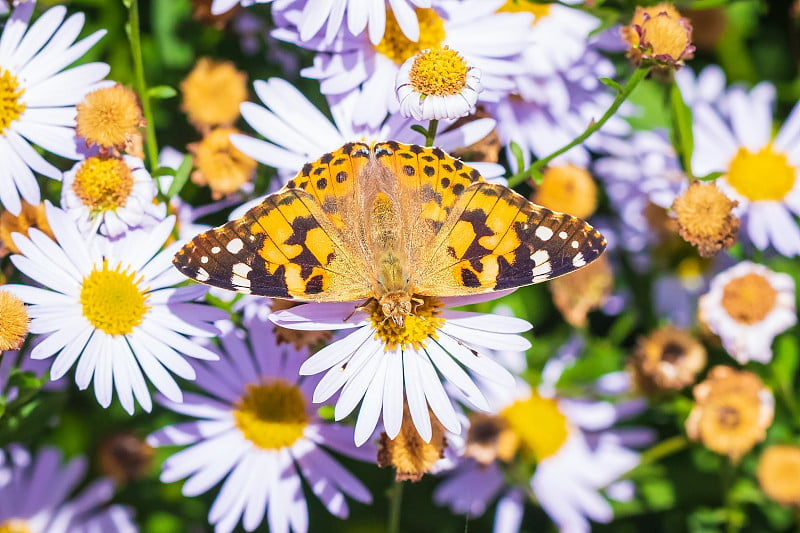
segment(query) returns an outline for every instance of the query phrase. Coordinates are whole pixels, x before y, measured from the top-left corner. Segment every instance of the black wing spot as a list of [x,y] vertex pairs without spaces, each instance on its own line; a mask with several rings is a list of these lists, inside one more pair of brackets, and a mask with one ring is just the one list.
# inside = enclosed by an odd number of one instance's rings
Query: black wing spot
[[423,167],[423,171],[425,175],[429,177],[433,177],[436,173],[436,169],[435,169],[431,166],[427,165]]
[[324,190],[327,186],[327,179],[325,178],[319,178],[321,179],[317,180],[316,185],[319,190]]
[[337,183],[342,183],[347,180],[348,176],[347,172],[343,171],[340,171],[336,176],[335,178]]
[[454,194],[458,195],[462,194],[465,188],[463,184],[459,183],[458,183],[453,186],[453,190],[452,188]]
[[404,166],[403,167],[403,171],[406,176],[413,176],[417,173],[414,167],[410,165],[406,165]]

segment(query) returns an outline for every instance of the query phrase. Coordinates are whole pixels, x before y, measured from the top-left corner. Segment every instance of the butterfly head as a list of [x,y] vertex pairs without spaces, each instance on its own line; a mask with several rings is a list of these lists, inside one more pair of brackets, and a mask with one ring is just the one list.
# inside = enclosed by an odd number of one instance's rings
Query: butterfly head
[[402,291],[395,291],[382,295],[378,302],[386,319],[391,319],[397,326],[403,326],[405,317],[413,313],[412,297],[408,292]]

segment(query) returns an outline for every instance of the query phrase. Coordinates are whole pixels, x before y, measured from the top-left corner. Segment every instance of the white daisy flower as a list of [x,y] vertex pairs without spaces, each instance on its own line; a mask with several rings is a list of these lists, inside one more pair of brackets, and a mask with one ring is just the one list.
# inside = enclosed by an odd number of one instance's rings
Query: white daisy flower
[[125,154],[122,158],[93,156],[78,162],[68,171],[64,173],[61,200],[62,207],[75,218],[81,231],[92,233],[97,231],[108,237],[118,237],[130,229],[151,227],[166,217],[166,205],[154,202],[156,195],[156,184],[145,167],[142,160]]
[[783,256],[794,256],[800,254],[800,229],[793,215],[800,215],[800,113],[800,104],[796,105],[777,134],[773,135],[773,108],[775,88],[765,81],[748,92],[740,87],[732,87],[725,95],[725,111],[697,101],[693,107],[694,150],[691,169],[699,177],[716,171],[724,174],[715,182],[728,197],[740,203],[734,212],[742,221],[742,234],[747,235],[756,248],[763,250],[771,245]]
[[352,443],[352,427],[322,422],[310,398],[317,380],[298,377],[298,369],[307,356],[307,350],[297,351],[287,344],[278,345],[269,322],[266,313],[244,318],[247,334],[231,328],[219,338],[223,349],[218,362],[195,364],[198,385],[202,393],[187,394],[183,403],[166,400],[162,402],[168,409],[198,419],[161,429],[147,439],[152,446],[189,446],[164,461],[161,482],[172,482],[188,477],[182,489],[184,496],[192,497],[206,492],[221,482],[221,488],[210,510],[209,521],[218,533],[229,533],[241,519],[245,531],[254,531],[266,517],[270,531],[305,533],[309,528],[306,497],[302,488],[303,478],[329,512],[342,519],[348,516],[347,496],[364,503],[371,503],[370,491],[331,456],[328,449],[361,460],[374,461],[377,452],[369,447],[357,448]]
[[793,279],[787,274],[774,272],[763,265],[745,261],[717,275],[713,280],[708,293],[699,298],[699,316],[712,332],[720,336],[725,350],[742,365],[751,360],[767,364],[772,358],[771,346],[775,336],[797,323],[795,304],[795,287]]
[[45,359],[56,356],[51,368],[51,379],[58,379],[77,363],[75,381],[82,391],[93,381],[97,400],[104,408],[111,404],[113,386],[124,409],[129,413],[134,412],[134,397],[148,413],[152,405],[144,375],[166,396],[175,401],[180,402],[183,394],[169,372],[185,379],[195,379],[194,371],[181,354],[202,359],[217,359],[214,353],[190,340],[185,335],[208,337],[218,332],[209,322],[228,316],[223,311],[192,301],[204,295],[207,289],[197,285],[175,288],[184,278],[171,264],[172,257],[182,243],[176,242],[159,252],[173,230],[174,217],[169,217],[151,229],[131,231],[112,242],[99,235],[92,237],[80,233],[70,215],[47,203],[47,216],[57,242],[36,229],[29,229],[29,238],[16,233],[13,240],[22,253],[11,258],[18,271],[44,286],[40,288],[23,285],[3,286],[29,305],[30,331],[45,338],[30,351],[32,359]]
[[91,533],[102,531],[112,531],[120,533],[133,533],[137,531],[130,508],[109,504],[115,490],[112,479],[102,478],[94,481],[77,492],[76,487],[83,485],[89,462],[83,457],[78,457],[64,463],[60,450],[53,447],[44,447],[33,455],[16,443],[0,451],[0,530],[12,532]]
[[687,105],[691,105],[702,102],[714,106],[719,106],[725,93],[726,79],[724,72],[720,66],[711,64],[695,75],[691,67],[685,66],[674,72],[675,81],[680,89],[682,98]]
[[[303,10],[299,27],[301,40],[307,41],[313,37],[326,25],[324,38],[327,43],[333,41],[340,32],[343,22],[346,18],[347,29],[353,35],[359,35],[367,28],[370,43],[378,44],[385,34],[387,13],[386,0],[308,0]],[[431,0],[387,0],[390,8],[403,35],[412,41],[417,41],[421,35],[415,8],[431,8]]]
[[324,402],[340,391],[334,414],[336,420],[342,420],[361,403],[355,427],[355,443],[360,446],[372,435],[382,411],[385,431],[392,440],[400,433],[405,401],[408,405],[413,422],[423,440],[430,442],[432,431],[429,408],[445,429],[453,433],[460,433],[460,423],[442,382],[442,378],[454,387],[459,397],[478,410],[487,411],[491,407],[470,373],[502,385],[513,386],[513,376],[489,355],[487,350],[524,351],[530,347],[530,342],[519,334],[532,328],[528,322],[517,318],[447,310],[445,308],[497,298],[509,291],[502,291],[488,295],[436,299],[425,297],[401,326],[384,319],[383,313],[374,306],[362,309],[352,303],[320,303],[306,304],[275,313],[270,317],[276,324],[290,329],[313,330],[355,330],[345,337],[330,344],[310,357],[299,369],[302,375],[325,374],[314,392],[314,403]]
[[481,87],[479,70],[467,64],[456,51],[446,48],[422,51],[405,61],[398,72],[395,89],[400,106],[400,115],[418,120],[456,119],[469,115],[474,110]]
[[79,41],[74,43],[83,26],[85,15],[78,13],[64,20],[66,8],[58,5],[44,12],[33,24],[29,24],[36,2],[32,0],[17,5],[4,27],[0,42],[0,101],[4,102],[0,115],[0,180],[0,203],[13,214],[19,214],[21,207],[20,196],[31,205],[39,204],[40,190],[33,171],[57,180],[61,178],[61,171],[44,159],[31,145],[36,145],[48,152],[73,160],[81,159],[75,138],[75,105],[81,101],[87,93],[102,86],[99,82],[110,71],[106,63],[88,63],[67,70],[63,69],[80,58],[105,34],[105,30],[100,30]]
[[[471,516],[481,516],[492,502],[497,501],[494,530],[506,532],[520,531],[527,491],[531,491],[543,509],[562,531],[589,532],[591,521],[607,523],[613,519],[613,510],[606,498],[628,499],[633,493],[629,482],[617,480],[639,463],[639,454],[630,448],[651,442],[652,432],[640,429],[616,430],[612,425],[639,412],[645,407],[640,401],[616,405],[606,402],[576,401],[563,398],[550,398],[532,391],[520,380],[516,388],[494,389],[495,397],[506,396],[505,404],[497,416],[473,415],[470,435],[490,438],[467,440],[465,451],[467,455],[436,489],[433,499],[436,503],[450,507],[454,512]],[[511,485],[502,470],[508,462],[521,459],[535,461],[536,469],[526,489]],[[503,432],[513,433],[514,439],[504,438]],[[501,443],[517,443],[513,449]]]
[[211,7],[211,11],[212,15],[220,15],[238,6],[247,7],[260,3],[269,3],[274,0],[212,0]]
[[[357,91],[338,97],[328,97],[333,122],[289,82],[279,78],[272,78],[265,81],[259,80],[254,83],[255,92],[264,105],[248,102],[241,105],[242,116],[255,131],[264,137],[265,141],[245,135],[232,135],[231,139],[234,145],[245,154],[266,165],[276,168],[282,179],[281,185],[300,171],[304,164],[338,148],[348,142],[384,141],[390,139],[405,143],[420,143],[424,139],[410,127],[418,122],[402,117],[398,114],[392,115],[375,127],[355,124],[354,118],[361,96]],[[478,119],[457,128],[446,129],[451,122],[440,123],[441,134],[436,136],[436,145],[448,152],[478,142],[493,130],[496,121],[490,119]],[[501,165],[466,162],[488,179],[501,175],[504,171]]]
[[320,80],[322,93],[328,95],[345,95],[357,90],[359,96],[353,117],[354,123],[377,127],[389,113],[396,113],[400,107],[393,90],[400,65],[421,50],[447,46],[459,52],[467,62],[480,70],[483,89],[480,101],[498,100],[515,88],[510,76],[520,72],[519,55],[525,46],[525,36],[529,30],[532,16],[522,13],[495,13],[503,0],[441,0],[436,3],[436,9],[417,9],[417,16],[420,26],[420,39],[414,43],[403,35],[392,11],[387,12],[387,25],[383,40],[374,46],[365,35],[355,36],[345,31],[341,32],[333,43],[325,43],[319,36],[304,42],[298,34],[299,15],[296,4],[277,14],[275,37],[319,52],[314,60],[314,65],[301,71],[303,76]]

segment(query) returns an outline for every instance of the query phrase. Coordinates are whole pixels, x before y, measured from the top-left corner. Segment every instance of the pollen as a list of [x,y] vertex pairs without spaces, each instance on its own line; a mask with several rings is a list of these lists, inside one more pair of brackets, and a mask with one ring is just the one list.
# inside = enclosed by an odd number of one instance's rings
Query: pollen
[[132,333],[135,327],[140,325],[149,309],[147,302],[148,297],[145,289],[140,288],[141,277],[137,281],[135,272],[129,272],[118,265],[113,270],[109,269],[108,260],[104,260],[101,268],[95,267],[92,272],[83,279],[80,295],[80,301],[83,314],[93,327],[110,335],[126,335]]
[[5,248],[12,253],[20,253],[20,250],[15,245],[11,236],[14,233],[21,233],[27,237],[30,228],[36,228],[42,231],[55,241],[54,236],[47,220],[44,202],[37,205],[32,205],[22,200],[21,204],[22,208],[18,215],[14,215],[8,211],[3,211],[0,215],[0,240]]
[[634,382],[639,390],[646,393],[652,393],[670,390],[679,390],[695,382],[696,376],[706,366],[707,356],[704,346],[687,332],[672,326],[665,326],[657,329],[639,340],[628,367]]
[[587,218],[596,211],[598,199],[598,188],[587,169],[570,164],[558,166],[551,166],[544,172],[543,179],[533,195],[532,201],[552,210],[567,213],[582,218]]
[[375,338],[383,342],[385,351],[394,350],[397,346],[404,348],[410,347],[417,348],[424,347],[429,338],[437,338],[437,331],[446,321],[440,317],[442,304],[433,297],[422,296],[411,299],[414,306],[412,314],[405,316],[401,325],[385,315],[380,305],[374,300],[367,304],[366,309],[375,331]]
[[550,14],[551,4],[547,3],[530,0],[507,0],[498,10],[498,12],[510,12],[517,13],[521,12],[528,13],[532,13],[535,17],[534,24]]
[[444,451],[447,445],[443,427],[436,417],[431,413],[432,435],[430,442],[425,442],[419,434],[410,415],[408,405],[404,402],[404,413],[400,432],[395,439],[390,439],[385,432],[381,434],[377,459],[378,466],[382,468],[390,466],[396,468],[396,481],[419,481],[425,473],[429,472],[435,463],[444,456]]
[[110,211],[125,206],[134,186],[134,179],[131,169],[122,159],[114,158],[93,156],[85,160],[77,171],[72,186],[74,192],[84,205],[88,207],[94,213]]
[[766,430],[771,425],[774,414],[774,397],[756,374],[746,371],[739,371],[727,366],[720,365],[711,369],[706,380],[694,387],[695,404],[686,422],[686,430],[689,438],[703,443],[707,448],[720,454],[729,456],[736,463],[743,455],[766,437]]
[[448,96],[460,94],[466,86],[469,67],[465,60],[455,51],[446,46],[442,48],[426,50],[416,55],[409,75],[412,87],[416,93],[426,96]]
[[800,505],[800,461],[800,447],[793,445],[773,445],[764,450],[759,459],[757,470],[757,478],[764,493],[773,500],[785,505]]
[[21,300],[7,291],[0,290],[0,352],[8,350],[14,350],[19,349],[22,345],[28,332],[29,318],[25,306]]
[[275,379],[256,384],[246,385],[244,394],[236,404],[233,414],[236,425],[244,437],[262,449],[275,450],[291,446],[302,437],[308,422],[308,415],[306,411],[306,400],[302,391],[298,386],[281,379]]
[[743,276],[733,279],[727,283],[723,290],[721,304],[729,316],[741,324],[750,325],[763,321],[775,307],[778,295],[777,291],[763,275],[752,272]]
[[24,90],[20,85],[18,79],[7,70],[0,69],[0,135],[5,136],[8,129],[13,122],[20,118],[26,108],[25,104],[21,101]]
[[143,126],[142,112],[136,94],[130,89],[120,84],[111,87],[99,89],[88,94],[81,103],[77,105],[76,130],[79,136],[84,138],[88,144],[94,144],[107,148],[116,148],[130,152],[132,147],[135,143],[134,139],[140,135],[139,128]]
[[534,392],[529,398],[516,401],[501,411],[500,416],[505,419],[513,432],[518,436],[522,453],[539,462],[554,455],[563,447],[569,436],[569,421],[559,408],[556,400],[549,398],[543,398]]
[[246,74],[236,69],[232,62],[226,61],[216,61],[209,58],[201,58],[193,69],[180,85],[182,96],[182,104],[181,108],[188,116],[190,122],[202,131],[216,125],[229,126],[239,117],[239,110],[240,104],[247,100],[247,78]]
[[240,132],[234,128],[216,128],[210,132],[198,143],[189,146],[190,151],[194,154],[196,171],[192,173],[192,181],[201,186],[208,185],[215,200],[229,195],[237,191],[253,177],[257,162],[237,149],[230,141],[230,135]]
[[751,201],[783,201],[789,192],[794,188],[798,169],[789,162],[785,153],[774,151],[771,143],[755,153],[751,152],[746,147],[741,146],[729,164],[725,179],[739,194]]
[[716,187],[716,183],[705,184],[695,181],[673,202],[672,209],[676,216],[680,236],[685,240],[698,248],[698,253],[703,257],[711,257],[717,254],[721,249],[729,249],[736,241],[739,228],[739,219],[731,212],[739,203],[730,199]]
[[375,46],[375,50],[393,61],[398,65],[402,65],[407,60],[425,49],[436,49],[441,47],[446,35],[443,19],[431,8],[416,8],[416,12],[420,29],[420,39],[416,42],[409,40],[402,31],[392,11],[387,8],[386,25],[384,36],[380,43]]

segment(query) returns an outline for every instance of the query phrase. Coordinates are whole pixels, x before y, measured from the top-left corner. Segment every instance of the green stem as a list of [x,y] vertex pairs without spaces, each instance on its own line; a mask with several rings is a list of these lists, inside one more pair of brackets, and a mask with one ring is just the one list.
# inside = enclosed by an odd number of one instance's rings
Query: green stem
[[639,466],[651,464],[656,462],[668,456],[683,450],[688,446],[688,441],[686,437],[682,435],[678,435],[664,440],[652,447],[644,451],[640,456]]
[[438,127],[438,119],[433,119],[429,122],[429,126],[425,138],[426,146],[433,146],[435,138],[437,133]]
[[726,524],[725,531],[728,533],[736,533],[741,529],[734,521],[732,516],[736,510],[736,505],[732,497],[732,490],[736,474],[735,467],[729,459],[725,458],[721,471],[721,482],[723,493],[723,499],[725,507]]
[[390,490],[389,497],[390,503],[388,527],[387,528],[387,533],[400,533],[400,521],[402,504],[403,488],[404,482],[395,480]]
[[583,133],[566,145],[543,158],[536,161],[529,167],[516,173],[508,179],[508,186],[512,187],[522,182],[527,179],[539,174],[541,169],[551,161],[560,155],[581,144],[604,125],[610,119],[638,85],[649,74],[650,68],[638,68],[633,74],[626,84],[621,88],[612,104],[599,120],[590,124]]
[[151,103],[148,92],[144,71],[140,32],[140,22],[138,4],[138,0],[130,0],[129,20],[127,29],[134,69],[136,89],[142,104],[144,118],[146,123],[145,128],[147,156],[151,173],[158,167],[158,149]]

